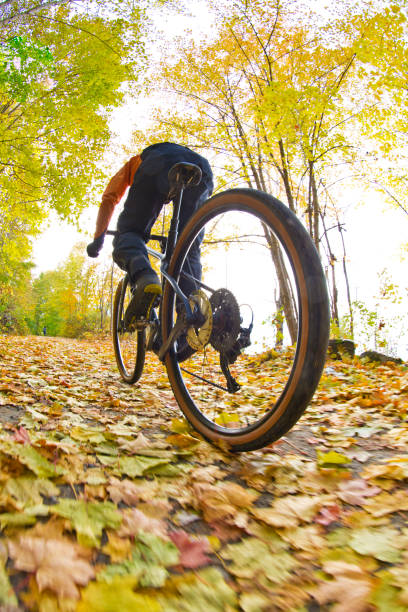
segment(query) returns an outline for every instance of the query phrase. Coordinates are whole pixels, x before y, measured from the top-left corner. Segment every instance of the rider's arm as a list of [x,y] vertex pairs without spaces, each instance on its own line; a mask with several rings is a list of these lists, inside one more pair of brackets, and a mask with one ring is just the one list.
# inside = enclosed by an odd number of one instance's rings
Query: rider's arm
[[112,178],[108,184],[103,194],[101,204],[98,213],[96,223],[96,228],[94,238],[97,238],[106,232],[115,207],[123,196],[126,190],[132,183],[135,174],[142,161],[140,155],[138,155],[131,158]]

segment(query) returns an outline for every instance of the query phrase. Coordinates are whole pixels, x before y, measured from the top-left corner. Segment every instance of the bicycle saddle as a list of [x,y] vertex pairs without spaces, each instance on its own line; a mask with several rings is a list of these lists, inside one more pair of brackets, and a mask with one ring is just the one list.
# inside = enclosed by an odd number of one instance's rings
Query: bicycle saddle
[[171,167],[168,173],[168,178],[171,192],[173,193],[181,188],[185,188],[189,186],[196,186],[201,182],[202,174],[201,168],[195,164],[187,162],[179,162]]

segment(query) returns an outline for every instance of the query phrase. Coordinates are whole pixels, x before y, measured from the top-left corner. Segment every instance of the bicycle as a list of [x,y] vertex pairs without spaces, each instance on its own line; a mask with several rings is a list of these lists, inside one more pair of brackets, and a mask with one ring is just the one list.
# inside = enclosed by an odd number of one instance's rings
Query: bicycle
[[[194,164],[178,163],[169,171],[169,179],[173,195],[173,214],[168,235],[153,235],[149,238],[160,243],[160,252],[147,246],[149,255],[159,260],[163,292],[157,307],[152,308],[150,316],[126,326],[124,316],[131,294],[128,274],[119,282],[115,295],[113,311],[113,342],[118,369],[125,383],[135,383],[142,375],[146,351],[154,350],[165,366],[175,398],[189,423],[206,439],[235,451],[247,451],[264,447],[286,434],[303,414],[317,387],[325,361],[329,331],[329,311],[326,281],[317,252],[309,235],[297,217],[283,204],[271,195],[251,189],[232,189],[213,196],[198,209],[178,237],[178,221],[183,189],[200,181],[202,171]],[[192,276],[185,259],[193,243],[205,233],[201,247],[202,279]],[[186,296],[179,286],[182,277],[194,289]],[[268,389],[260,392],[260,382]]]

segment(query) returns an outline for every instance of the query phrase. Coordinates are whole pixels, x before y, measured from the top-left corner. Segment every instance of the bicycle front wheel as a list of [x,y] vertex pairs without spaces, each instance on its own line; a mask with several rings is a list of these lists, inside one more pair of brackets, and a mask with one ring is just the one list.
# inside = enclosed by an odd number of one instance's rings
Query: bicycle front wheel
[[[208,200],[193,216],[180,236],[170,263],[169,272],[176,279],[184,278],[191,287],[190,304],[200,309],[201,317],[166,355],[165,363],[174,394],[187,419],[208,440],[225,445],[236,452],[261,448],[282,436],[295,424],[306,408],[319,382],[327,350],[329,323],[328,297],[325,279],[317,252],[306,230],[294,214],[276,198],[256,190],[236,189],[224,192]],[[163,341],[167,338],[177,319],[175,292],[166,282],[161,310]],[[204,238],[201,246],[202,280],[193,279],[188,268],[188,252],[204,230]],[[183,341],[187,348],[187,359],[180,363]]]
[[126,310],[131,298],[131,288],[127,274],[119,283],[114,297],[112,335],[113,333],[113,343],[116,361],[121,376],[124,381],[130,384],[134,383],[140,378],[143,371],[145,356],[145,330],[128,329],[125,325],[124,318]]

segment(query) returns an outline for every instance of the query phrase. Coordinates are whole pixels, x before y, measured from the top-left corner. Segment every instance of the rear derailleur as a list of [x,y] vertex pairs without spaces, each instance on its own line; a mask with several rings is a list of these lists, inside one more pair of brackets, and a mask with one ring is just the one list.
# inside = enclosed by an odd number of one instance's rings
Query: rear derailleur
[[226,380],[227,386],[227,390],[231,393],[236,393],[241,387],[230,372],[229,366],[235,362],[244,348],[250,346],[251,342],[250,336],[253,328],[253,314],[251,310],[251,324],[246,328],[242,326],[242,319],[239,306],[234,295],[228,290],[223,288],[216,291],[211,295],[210,300],[213,316],[213,323],[210,341],[212,345],[220,354],[220,366]]

